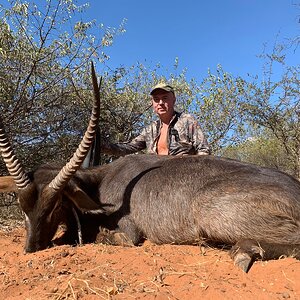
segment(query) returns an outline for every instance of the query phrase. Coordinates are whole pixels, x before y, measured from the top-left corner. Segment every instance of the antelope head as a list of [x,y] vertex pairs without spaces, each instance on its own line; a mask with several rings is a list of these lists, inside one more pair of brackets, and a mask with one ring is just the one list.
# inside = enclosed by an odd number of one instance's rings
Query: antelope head
[[[94,102],[92,112],[87,129],[77,149],[67,164],[61,169],[50,168],[46,173],[45,168],[41,168],[33,173],[26,173],[21,164],[16,156],[4,130],[4,125],[0,117],[0,151],[3,159],[9,172],[10,176],[5,176],[0,178],[0,192],[15,191],[18,195],[18,200],[22,210],[25,214],[25,220],[27,235],[25,249],[26,252],[33,252],[44,249],[48,247],[54,235],[61,220],[61,216],[63,212],[63,207],[69,201],[63,201],[66,196],[66,191],[68,183],[72,177],[80,167],[86,156],[93,142],[100,115],[100,91],[101,81],[98,86],[98,83],[93,64],[92,63],[91,71],[94,94]],[[98,207],[87,199],[88,203],[86,203],[96,209]],[[72,191],[72,196],[76,192]]]

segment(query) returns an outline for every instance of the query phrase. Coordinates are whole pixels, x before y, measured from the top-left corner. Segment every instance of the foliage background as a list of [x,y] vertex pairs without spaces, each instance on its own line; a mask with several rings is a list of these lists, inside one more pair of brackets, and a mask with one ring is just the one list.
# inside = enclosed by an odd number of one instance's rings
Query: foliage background
[[[116,36],[125,33],[125,20],[116,28],[107,27],[92,20],[83,20],[89,5],[77,5],[76,0],[47,0],[45,5],[38,5],[31,1],[8,0],[4,5],[0,5],[0,110],[6,130],[18,156],[27,170],[33,169],[41,164],[54,161],[64,164],[71,156],[83,134],[89,117],[92,97],[90,77],[90,62],[94,61],[98,67],[109,58],[106,52],[107,47],[111,47]],[[103,78],[100,136],[113,142],[127,141],[136,136],[144,125],[149,123],[154,117],[150,106],[149,89],[155,84],[162,81],[167,81],[175,87],[177,98],[177,109],[188,111],[196,116],[208,138],[214,154],[238,159],[283,170],[298,178],[300,177],[300,143],[299,110],[300,90],[299,65],[291,66],[286,63],[286,53],[291,50],[297,52],[300,39],[298,35],[294,39],[276,43],[271,53],[262,53],[260,57],[264,62],[263,79],[259,79],[255,74],[245,78],[235,77],[218,65],[214,73],[209,70],[206,77],[201,81],[194,79],[187,79],[186,69],[179,70],[179,58],[175,58],[173,70],[166,70],[162,65],[149,66],[138,63],[130,67],[121,66],[98,75]],[[10,209],[17,207],[14,195],[5,195],[0,202],[2,219],[21,215],[14,209]],[[7,174],[6,167],[1,159],[0,169],[2,176]],[[111,158],[101,154],[101,163],[108,162]]]

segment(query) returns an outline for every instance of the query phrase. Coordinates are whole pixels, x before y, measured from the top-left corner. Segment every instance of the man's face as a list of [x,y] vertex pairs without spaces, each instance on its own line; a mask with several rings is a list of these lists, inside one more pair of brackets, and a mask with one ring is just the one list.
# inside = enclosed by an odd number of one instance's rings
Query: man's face
[[152,98],[152,103],[154,111],[160,116],[167,114],[173,115],[174,109],[175,100],[176,100],[174,93],[165,91],[161,89],[159,89],[153,93]]

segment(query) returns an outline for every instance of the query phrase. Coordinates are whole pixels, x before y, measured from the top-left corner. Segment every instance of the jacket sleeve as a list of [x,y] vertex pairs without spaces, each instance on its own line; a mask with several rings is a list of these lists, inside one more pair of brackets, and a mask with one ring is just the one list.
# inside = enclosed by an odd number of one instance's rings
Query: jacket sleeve
[[192,134],[191,139],[197,155],[206,155],[211,154],[211,149],[203,132],[200,126],[196,120],[194,119],[192,123],[192,127],[190,131]]
[[142,133],[131,141],[130,142],[120,143],[110,143],[104,140],[101,144],[101,152],[102,152],[109,155],[120,156],[124,156],[126,155],[135,153],[142,150],[146,148],[145,129],[143,129]]

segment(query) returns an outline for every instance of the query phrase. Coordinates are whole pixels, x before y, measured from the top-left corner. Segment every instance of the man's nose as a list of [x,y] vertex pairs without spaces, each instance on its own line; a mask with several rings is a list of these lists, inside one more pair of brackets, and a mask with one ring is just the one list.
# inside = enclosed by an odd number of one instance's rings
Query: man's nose
[[158,103],[160,104],[164,104],[164,101],[161,99],[160,98]]

